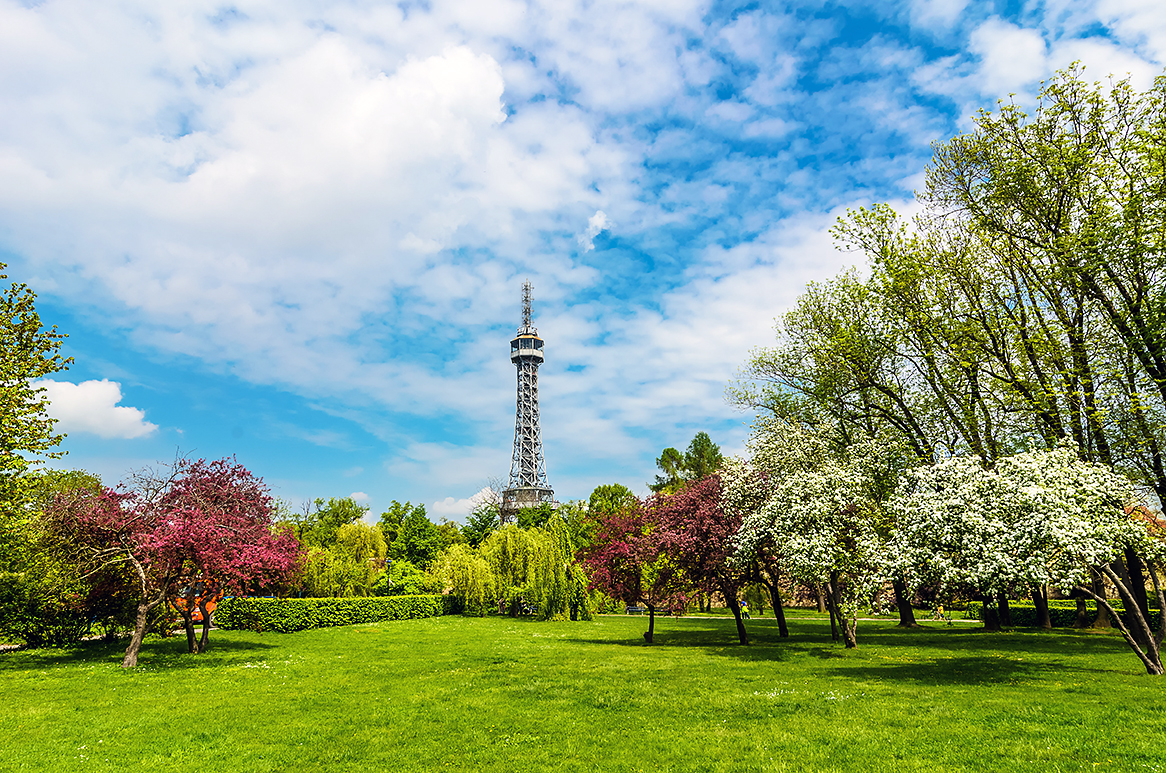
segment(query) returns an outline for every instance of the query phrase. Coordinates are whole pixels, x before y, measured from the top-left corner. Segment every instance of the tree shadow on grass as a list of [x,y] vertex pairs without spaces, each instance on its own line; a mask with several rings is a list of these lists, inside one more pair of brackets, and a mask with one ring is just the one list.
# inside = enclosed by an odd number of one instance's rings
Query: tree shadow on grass
[[1046,682],[1052,677],[1068,678],[1076,674],[1112,674],[1115,670],[1085,667],[1068,663],[1061,659],[1040,659],[1022,660],[1014,658],[969,655],[959,657],[901,663],[848,663],[844,670],[846,676],[861,680],[934,685],[969,684],[1006,684],[1034,680]]
[[[1021,629],[1003,632],[989,632],[977,627],[954,627],[938,626],[913,629],[898,629],[892,622],[859,627],[859,649],[847,652],[841,642],[832,640],[828,621],[790,621],[791,637],[780,638],[775,620],[754,620],[747,624],[751,645],[739,645],[732,621],[690,619],[664,628],[657,621],[656,644],[648,645],[642,638],[578,639],[592,644],[637,647],[680,647],[701,649],[709,655],[760,663],[788,661],[804,658],[833,661],[848,675],[863,679],[928,683],[996,683],[1038,678],[1047,680],[1050,674],[1073,674],[1137,673],[1132,661],[1127,668],[1096,668],[1070,663],[1066,655],[1091,657],[1130,654],[1123,641],[1113,636],[1084,633],[1071,629]],[[877,658],[907,659],[907,662],[879,662]]]
[[[0,654],[0,673],[43,670],[74,666],[121,664],[128,642],[125,638],[110,641],[98,640],[83,642],[69,647],[15,650]],[[177,669],[228,665],[238,656],[274,649],[279,645],[261,642],[231,639],[216,641],[212,635],[207,652],[199,655],[189,655],[185,637],[174,637],[144,642],[139,658],[139,667]]]

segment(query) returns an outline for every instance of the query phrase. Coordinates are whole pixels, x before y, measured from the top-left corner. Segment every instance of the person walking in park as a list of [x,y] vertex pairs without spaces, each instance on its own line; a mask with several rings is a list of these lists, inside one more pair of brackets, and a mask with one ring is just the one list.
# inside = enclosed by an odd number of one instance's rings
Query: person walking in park
[[743,601],[741,605],[741,610],[743,619],[750,619],[748,603],[747,601]]

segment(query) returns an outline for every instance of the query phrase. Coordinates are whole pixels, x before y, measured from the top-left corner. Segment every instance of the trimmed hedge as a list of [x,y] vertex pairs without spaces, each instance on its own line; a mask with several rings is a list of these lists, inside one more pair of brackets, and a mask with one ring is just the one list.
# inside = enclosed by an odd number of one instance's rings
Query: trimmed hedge
[[416,596],[335,598],[257,598],[233,597],[222,599],[214,613],[214,622],[219,628],[240,630],[290,632],[308,629],[392,620],[414,619],[452,614],[457,611],[457,602],[453,597],[441,595]]
[[[1076,604],[1074,600],[1049,600],[1050,621],[1054,627],[1074,627],[1077,619]],[[1009,601],[1009,609],[1013,627],[1036,627],[1038,623],[1036,607],[1030,602]],[[964,617],[965,619],[982,620],[982,604],[978,602],[969,602]],[[1096,616],[1096,604],[1091,599],[1087,603],[1088,617],[1091,622]],[[1149,623],[1154,628],[1158,626],[1159,611],[1151,608]],[[1121,614],[1125,611],[1120,601],[1110,600],[1110,604],[1117,613]]]

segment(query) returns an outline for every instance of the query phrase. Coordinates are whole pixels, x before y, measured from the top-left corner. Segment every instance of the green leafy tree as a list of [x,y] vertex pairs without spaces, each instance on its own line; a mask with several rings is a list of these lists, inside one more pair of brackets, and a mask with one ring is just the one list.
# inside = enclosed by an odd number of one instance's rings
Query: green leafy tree
[[423,505],[414,506],[409,502],[401,503],[396,500],[392,500],[389,508],[381,514],[378,524],[387,542],[391,546],[398,538],[401,527],[406,517],[419,508],[424,515],[425,510]]
[[[36,483],[27,473],[42,459],[60,458],[62,452],[52,451],[64,437],[53,432],[54,420],[47,415],[48,404],[43,388],[36,387],[35,380],[66,369],[73,359],[60,357],[59,350],[65,336],[54,327],[45,329],[35,308],[35,293],[24,284],[13,283],[0,296],[0,571],[17,568],[25,550],[30,509],[29,498]],[[0,280],[8,279],[7,274],[0,273]],[[0,263],[0,272],[4,270],[6,264]]]
[[588,511],[597,516],[617,513],[638,505],[638,500],[634,493],[627,487],[618,483],[613,484],[602,484],[593,490],[588,500]]
[[496,602],[495,577],[487,560],[467,543],[452,546],[441,558],[440,572],[450,593],[463,601],[466,615],[485,616],[489,610]]
[[666,448],[655,462],[665,475],[656,477],[656,481],[649,486],[654,492],[669,493],[675,492],[688,483],[701,480],[719,471],[723,463],[723,457],[717,444],[713,443],[709,435],[703,431],[697,433],[683,454],[675,448]]
[[369,508],[359,504],[349,497],[324,499],[318,498],[301,514],[291,518],[293,532],[304,546],[326,548],[336,544],[337,535],[341,527],[361,521],[368,512]]
[[466,523],[462,528],[462,532],[468,544],[473,548],[477,548],[485,538],[500,527],[500,514],[497,506],[492,503],[479,503],[467,517]]
[[444,518],[442,518],[441,522],[436,526],[441,539],[441,551],[445,551],[454,545],[461,544],[467,541],[459,524]]
[[404,559],[424,570],[428,569],[439,556],[443,548],[443,540],[437,526],[428,519],[424,505],[409,508],[408,514],[403,518],[396,537],[390,547],[390,556],[394,561]]

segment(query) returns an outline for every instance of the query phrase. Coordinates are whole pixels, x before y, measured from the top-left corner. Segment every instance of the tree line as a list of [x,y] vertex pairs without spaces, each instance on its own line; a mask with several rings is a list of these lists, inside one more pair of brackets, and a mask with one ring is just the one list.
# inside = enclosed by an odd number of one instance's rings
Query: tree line
[[1013,102],[978,114],[972,130],[935,146],[918,215],[907,222],[885,204],[849,212],[833,230],[840,247],[862,253],[868,265],[810,286],[779,322],[777,344],[754,351],[730,393],[733,402],[758,412],[746,458],[727,460],[722,474],[634,505],[600,527],[604,549],[587,554],[596,577],[614,593],[655,606],[703,586],[723,588],[727,602],[747,576],[783,574],[825,587],[833,624],[847,646],[857,646],[856,616],[892,588],[903,626],[914,625],[910,597],[924,584],[937,593],[982,598],[989,628],[1008,618],[1008,599],[1029,594],[1045,627],[1050,589],[1096,602],[1103,618],[1113,621],[1149,673],[1159,674],[1166,619],[1154,624],[1150,600],[1161,610],[1164,525],[1159,512],[1166,490],[1166,77],[1141,94],[1126,81],[1089,85],[1075,66],[1046,82],[1031,116]]

